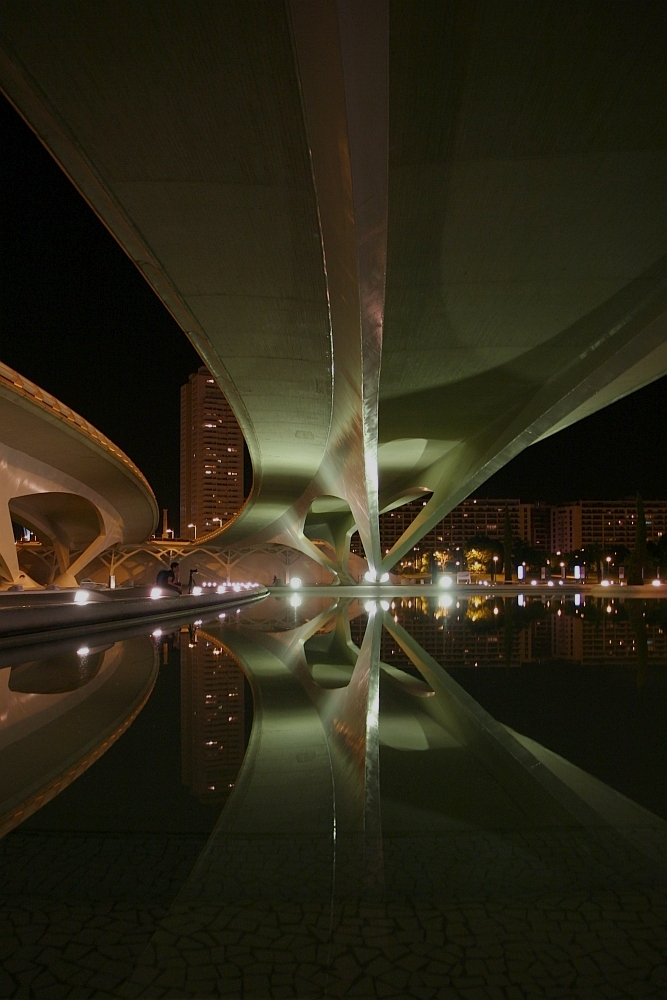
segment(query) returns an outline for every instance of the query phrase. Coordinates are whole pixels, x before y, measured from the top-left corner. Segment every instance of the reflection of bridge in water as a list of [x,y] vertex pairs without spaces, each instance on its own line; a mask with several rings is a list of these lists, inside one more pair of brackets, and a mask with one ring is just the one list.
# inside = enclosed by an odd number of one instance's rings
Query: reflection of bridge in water
[[[399,996],[417,996],[426,982],[449,982],[459,958],[445,951],[444,924],[468,906],[484,906],[485,933],[497,936],[506,908],[522,907],[534,924],[549,926],[544,907],[571,897],[623,891],[629,858],[637,884],[656,877],[667,856],[665,824],[544,748],[500,725],[461,689],[403,625],[394,609],[337,599],[332,591],[289,604],[271,597],[222,630],[207,627],[203,641],[220,641],[249,675],[255,708],[250,744],[234,792],[201,856],[131,979],[139,996],[151,996],[151,982],[203,996],[223,984],[228,995],[246,995],[258,981],[270,983],[276,975],[293,996],[346,995],[363,979],[369,997],[378,983],[402,983]],[[393,642],[413,668],[411,674],[383,658],[383,642]],[[194,937],[200,942],[196,968],[191,964],[182,942]],[[513,947],[530,951],[531,929]],[[567,968],[574,957],[565,943],[561,958]],[[406,955],[422,957],[408,969]],[[623,919],[635,920],[622,903]]]
[[[567,603],[518,605],[510,601],[451,600],[449,608],[426,605],[417,588],[394,603],[343,598],[335,587],[254,603],[238,614],[181,630],[181,755],[183,779],[198,798],[227,803],[207,844],[156,913],[140,911],[144,942],[114,964],[116,994],[154,997],[158,987],[185,996],[256,996],[258,983],[277,983],[293,997],[362,995],[423,996],[426,989],[473,989],[480,976],[471,972],[480,946],[473,930],[480,919],[508,984],[536,996],[532,972],[546,936],[560,934],[559,973],[549,972],[546,982],[575,981],[581,955],[611,895],[615,908],[604,915],[611,945],[602,942],[597,950],[611,961],[621,940],[650,940],[660,963],[665,941],[650,903],[664,894],[667,824],[544,747],[498,723],[457,684],[411,629],[420,623],[441,637],[450,625],[502,636],[515,615],[515,625],[547,625]],[[56,684],[92,707],[109,652],[73,677],[70,662],[14,665],[10,687],[23,696],[52,698]],[[252,690],[253,722],[248,744],[238,704],[244,683],[241,667]],[[155,645],[140,638],[141,649],[150,655],[148,683],[153,678]],[[584,615],[609,615],[607,605],[583,605]],[[141,659],[127,662],[136,685],[142,679]],[[563,943],[561,910],[575,928]],[[659,612],[641,603],[651,624],[655,628]],[[117,919],[128,927],[127,905],[123,900]],[[384,656],[389,643],[403,658]],[[620,958],[621,972],[636,975]],[[53,746],[67,739],[66,725]],[[169,650],[173,639],[156,636]]]

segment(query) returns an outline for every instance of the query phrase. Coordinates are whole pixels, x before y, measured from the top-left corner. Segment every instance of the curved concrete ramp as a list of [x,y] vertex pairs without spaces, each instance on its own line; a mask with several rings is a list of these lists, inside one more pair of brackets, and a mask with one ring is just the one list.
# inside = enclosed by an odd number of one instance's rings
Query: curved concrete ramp
[[17,584],[27,587],[36,585],[19,567],[11,521],[19,523],[53,545],[58,566],[54,583],[77,586],[76,577],[96,556],[117,542],[142,543],[157,524],[157,506],[152,490],[139,470],[121,450],[89,423],[60,401],[5,365],[0,365],[0,585]]

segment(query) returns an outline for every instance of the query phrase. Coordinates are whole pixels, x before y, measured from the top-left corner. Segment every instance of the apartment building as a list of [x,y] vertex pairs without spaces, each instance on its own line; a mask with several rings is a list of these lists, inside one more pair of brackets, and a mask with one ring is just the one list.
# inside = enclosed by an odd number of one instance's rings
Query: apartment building
[[244,501],[244,439],[238,423],[225,397],[208,370],[202,366],[181,389],[180,525],[180,538],[191,539],[214,530],[237,513]]
[[[569,552],[594,544],[606,547],[624,546],[631,550],[634,546],[636,530],[636,500],[604,501],[583,500],[571,504],[551,507],[551,550]],[[667,531],[667,501],[646,501],[644,505],[647,541],[658,542]]]

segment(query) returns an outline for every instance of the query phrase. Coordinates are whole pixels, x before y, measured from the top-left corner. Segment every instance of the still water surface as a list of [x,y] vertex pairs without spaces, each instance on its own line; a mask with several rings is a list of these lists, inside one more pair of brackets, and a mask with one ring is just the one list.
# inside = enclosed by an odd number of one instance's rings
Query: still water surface
[[[1,669],[0,782],[5,948],[0,996],[80,996],[467,996],[470,989],[539,995],[548,987],[578,996],[577,962],[591,929],[580,907],[591,905],[613,934],[652,942],[639,966],[614,958],[617,982],[640,979],[656,997],[666,965],[659,914],[664,903],[667,800],[667,602],[466,596],[466,591],[437,598],[400,594],[382,603],[338,599],[330,592],[267,600],[226,618],[118,642],[91,636],[84,656],[74,648],[50,647],[27,663],[13,662]],[[563,933],[557,907],[577,913],[557,971],[543,959],[544,942]],[[598,962],[592,975],[604,986],[611,973]],[[604,911],[611,892],[618,921]]]

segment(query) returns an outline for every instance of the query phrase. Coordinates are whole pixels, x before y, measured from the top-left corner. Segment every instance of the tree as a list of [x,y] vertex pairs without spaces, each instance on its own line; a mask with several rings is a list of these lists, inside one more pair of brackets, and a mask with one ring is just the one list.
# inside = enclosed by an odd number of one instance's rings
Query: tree
[[643,501],[641,495],[637,492],[636,511],[636,521],[635,544],[630,560],[629,571],[629,584],[634,585],[643,585],[644,577],[648,562],[648,555],[646,533],[646,525]]
[[493,555],[501,555],[502,549],[497,541],[483,535],[478,535],[471,538],[466,544],[464,550],[467,566],[470,572],[479,574],[493,571]]
[[592,543],[582,550],[584,561],[587,567],[594,566],[598,577],[598,582],[602,580],[601,566],[604,554],[602,547],[599,543]]
[[505,582],[512,582],[512,554],[513,540],[512,529],[508,505],[506,503],[505,508],[504,533],[503,540],[503,554]]

